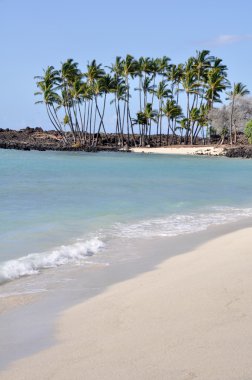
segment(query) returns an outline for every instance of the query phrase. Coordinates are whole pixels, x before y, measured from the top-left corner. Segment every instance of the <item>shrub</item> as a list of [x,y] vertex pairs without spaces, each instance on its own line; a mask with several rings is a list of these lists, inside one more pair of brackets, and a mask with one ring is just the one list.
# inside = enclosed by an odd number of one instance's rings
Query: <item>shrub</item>
[[249,144],[252,144],[252,120],[251,120],[247,122],[245,128],[244,132],[246,137],[247,137]]

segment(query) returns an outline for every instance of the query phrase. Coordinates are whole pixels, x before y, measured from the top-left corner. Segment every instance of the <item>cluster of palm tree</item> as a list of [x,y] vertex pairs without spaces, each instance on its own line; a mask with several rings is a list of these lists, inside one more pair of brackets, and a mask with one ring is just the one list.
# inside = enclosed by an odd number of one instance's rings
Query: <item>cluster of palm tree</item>
[[223,64],[221,59],[211,56],[209,50],[197,51],[195,56],[189,58],[185,64],[172,64],[168,57],[156,58],[142,57],[137,60],[129,54],[124,59],[118,56],[112,66],[104,67],[95,60],[89,63],[83,73],[79,68],[78,63],[70,59],[61,64],[59,71],[51,65],[45,70],[43,76],[35,77],[37,86],[39,90],[35,95],[41,95],[42,99],[35,103],[44,103],[51,123],[61,136],[65,144],[72,144],[83,147],[96,147],[100,138],[108,135],[105,125],[105,115],[108,103],[114,109],[115,121],[114,131],[116,138],[115,143],[120,147],[134,145],[144,146],[150,143],[155,134],[157,144],[173,144],[179,141],[188,144],[195,144],[199,137],[206,139],[208,135],[208,113],[217,102],[221,102],[221,94],[230,86],[227,77],[227,67]]

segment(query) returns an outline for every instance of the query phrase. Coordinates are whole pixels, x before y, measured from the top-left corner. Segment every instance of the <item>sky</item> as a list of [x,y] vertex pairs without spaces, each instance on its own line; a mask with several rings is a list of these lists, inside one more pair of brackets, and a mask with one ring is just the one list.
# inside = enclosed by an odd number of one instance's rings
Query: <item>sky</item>
[[[72,58],[78,62],[83,70],[88,61],[95,60],[109,66],[117,56],[124,56],[128,53],[138,58],[142,56],[159,57],[165,55],[171,58],[172,63],[185,62],[196,50],[209,49],[212,54],[222,58],[229,69],[229,81],[234,82],[243,82],[252,91],[252,31],[251,24],[252,4],[251,0],[210,0],[172,0],[129,0],[125,1],[107,0],[98,1],[64,0],[0,0],[0,52],[1,56],[0,79],[0,128],[20,129],[27,126],[51,129],[44,107],[35,103],[34,93],[36,89],[34,76],[42,74],[44,68],[50,65],[57,67],[68,58]],[[114,115],[110,115],[111,121]]]

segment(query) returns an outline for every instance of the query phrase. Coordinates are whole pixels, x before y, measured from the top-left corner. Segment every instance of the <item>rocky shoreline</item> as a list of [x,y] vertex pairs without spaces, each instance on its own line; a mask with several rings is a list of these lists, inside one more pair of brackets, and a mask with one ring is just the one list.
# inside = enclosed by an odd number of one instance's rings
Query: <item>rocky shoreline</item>
[[56,131],[53,130],[49,131],[45,131],[41,128],[32,128],[28,127],[19,131],[6,129],[0,129],[0,149],[12,149],[30,151],[28,150],[48,151],[46,150],[61,151],[118,151],[120,147],[116,147],[113,143],[114,135],[109,135],[109,141],[104,142],[102,138],[102,144],[95,147],[90,148],[86,148],[75,146],[73,141],[69,146],[65,145],[61,135]]
[[[91,152],[106,151],[130,151],[127,147],[123,150],[118,146],[116,144],[116,134],[107,134],[107,136],[101,136],[99,144],[96,147],[86,148],[76,146],[74,143],[70,146],[66,146],[63,141],[62,137],[58,132],[53,130],[49,131],[45,131],[41,128],[32,128],[28,127],[19,131],[7,129],[0,129],[0,149],[12,149],[30,151],[28,150],[48,151],[46,150],[61,151],[86,151]],[[252,146],[245,145],[233,146],[235,147],[226,146],[222,148],[222,153],[213,155],[220,155],[233,158],[252,158]],[[189,146],[179,145],[174,145],[168,148],[162,147],[163,150],[167,149],[178,149],[182,150],[184,148],[190,149]],[[195,146],[191,148],[194,149],[198,148],[194,154],[199,155],[205,154],[200,146]],[[157,148],[157,141],[155,141],[155,136],[153,136],[153,148],[146,148],[152,150],[154,154]],[[213,145],[208,147],[218,150],[222,147]],[[208,153],[205,145],[206,155],[212,155]]]
[[234,158],[252,158],[252,147],[250,146],[239,146],[235,147],[231,147],[227,149],[226,150],[225,156],[227,157]]

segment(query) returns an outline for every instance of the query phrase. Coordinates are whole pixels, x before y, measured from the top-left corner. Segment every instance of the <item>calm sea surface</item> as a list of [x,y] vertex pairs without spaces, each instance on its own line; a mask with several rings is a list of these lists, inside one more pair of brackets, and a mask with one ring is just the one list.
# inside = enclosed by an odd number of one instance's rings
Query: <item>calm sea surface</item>
[[225,158],[111,153],[29,152],[0,149],[0,283],[28,275],[34,275],[47,268],[57,268],[64,265],[76,265],[102,254],[104,248],[111,239],[149,238],[175,235],[202,230],[213,224],[220,224],[252,215],[252,160],[230,159]]

